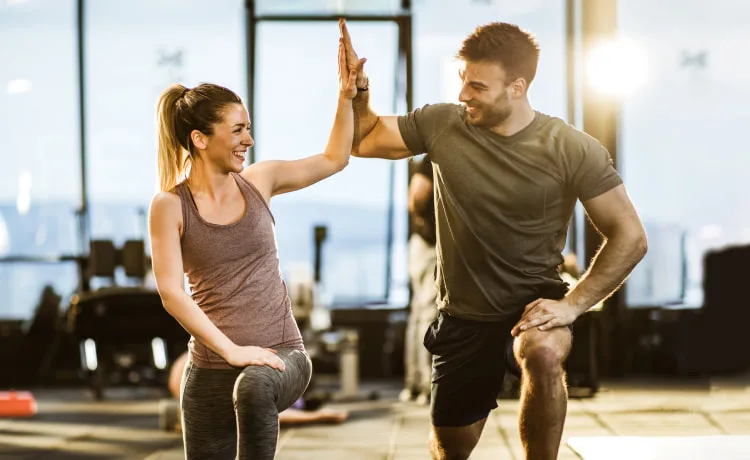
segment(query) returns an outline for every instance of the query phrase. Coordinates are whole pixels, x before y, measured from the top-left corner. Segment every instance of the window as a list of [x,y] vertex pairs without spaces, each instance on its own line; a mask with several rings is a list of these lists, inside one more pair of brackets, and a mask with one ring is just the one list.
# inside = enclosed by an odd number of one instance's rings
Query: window
[[565,119],[567,114],[565,69],[566,63],[565,0],[540,0],[524,2],[492,2],[472,0],[433,0],[428,2],[413,2],[414,34],[414,95],[415,107],[438,102],[457,102],[461,84],[458,75],[458,63],[455,58],[464,40],[476,27],[492,21],[502,21],[516,24],[535,35],[540,45],[541,55],[537,75],[529,90],[529,96],[533,107],[537,110]]
[[[312,265],[314,249],[313,227],[320,224],[328,226],[328,236],[323,248],[322,280],[328,300],[335,303],[383,300],[386,296],[388,216],[392,190],[401,195],[393,215],[406,215],[406,162],[352,158],[349,165],[344,171],[308,188],[274,198],[272,208],[277,224],[276,230],[282,270],[287,274],[296,264]],[[259,22],[257,31],[256,108],[254,116],[256,162],[271,159],[296,159],[324,151],[333,121],[338,94],[337,65],[338,28],[335,22],[299,23],[301,22]],[[393,113],[396,109],[394,100],[397,58],[397,25],[387,22],[350,22],[349,26],[359,55],[368,58],[367,70],[371,83],[373,107],[381,114]],[[406,223],[404,218],[395,223],[393,274],[394,283],[407,294],[406,265]],[[396,190],[393,184],[398,180],[405,185]]]
[[[0,172],[0,258],[10,256],[36,257],[50,255],[74,254],[78,252],[76,209],[80,206],[81,190],[75,4],[73,0],[39,0],[32,2],[0,2],[0,68],[0,128],[3,140],[3,166]],[[29,318],[44,285],[51,284],[60,294],[68,294],[74,289],[77,281],[75,267],[29,262],[13,262],[0,265],[0,318]]]
[[146,214],[149,203],[157,188],[157,149],[155,116],[158,97],[172,83],[179,82],[190,87],[206,81],[229,87],[246,100],[245,8],[242,0],[230,0],[214,3],[203,0],[179,0],[123,2],[111,0],[86,3],[86,20],[85,79],[87,92],[86,125],[88,195],[92,238],[114,239],[116,246],[131,238],[147,238]]
[[618,3],[619,31],[638,45],[648,56],[648,80],[625,101],[622,111],[620,145],[622,171],[630,194],[643,220],[649,236],[649,253],[629,279],[626,298],[629,306],[655,306],[681,301],[690,306],[702,306],[702,265],[705,252],[714,248],[750,241],[750,215],[747,211],[747,175],[750,170],[750,156],[742,136],[750,122],[750,114],[744,109],[750,102],[750,89],[747,85],[750,69],[746,59],[739,58],[750,39],[750,5],[730,0],[716,0],[708,9],[699,0],[651,2],[636,0]]
[[265,15],[292,15],[297,16],[319,14],[391,14],[400,11],[401,0],[339,0],[335,1],[325,0],[303,0],[289,1],[267,0],[255,0],[255,6],[256,14],[260,16]]

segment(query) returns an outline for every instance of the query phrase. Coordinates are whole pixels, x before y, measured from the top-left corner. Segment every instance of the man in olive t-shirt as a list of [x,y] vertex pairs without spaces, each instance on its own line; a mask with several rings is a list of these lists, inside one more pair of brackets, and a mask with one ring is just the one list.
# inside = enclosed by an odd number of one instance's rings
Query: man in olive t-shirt
[[[354,156],[396,159],[427,152],[433,164],[436,188],[438,317],[424,336],[424,345],[433,355],[430,449],[434,459],[467,459],[479,438],[489,412],[497,406],[496,400],[506,369],[522,377],[519,431],[527,459],[542,460],[557,458],[567,405],[563,365],[571,346],[571,324],[580,315],[615,291],[645,254],[647,244],[644,229],[606,150],[593,138],[557,119],[532,110],[526,93],[535,76],[540,51],[534,38],[514,25],[494,22],[477,28],[463,43],[458,55],[462,61],[460,103],[427,105],[404,116],[378,116],[369,106],[369,84],[342,20],[341,30],[350,69],[358,70],[358,94],[354,101],[355,121]],[[575,201],[580,200],[605,241],[588,271],[570,292],[557,271]]]

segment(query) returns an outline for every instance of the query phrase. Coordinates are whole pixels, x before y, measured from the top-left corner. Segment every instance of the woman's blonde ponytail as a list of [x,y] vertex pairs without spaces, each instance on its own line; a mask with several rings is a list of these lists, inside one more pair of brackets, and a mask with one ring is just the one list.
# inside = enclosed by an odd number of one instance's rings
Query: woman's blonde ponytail
[[182,85],[176,83],[163,92],[159,100],[157,108],[158,143],[158,172],[160,191],[168,191],[174,188],[185,174],[187,153],[178,140],[176,127],[177,111],[177,103],[188,89]]

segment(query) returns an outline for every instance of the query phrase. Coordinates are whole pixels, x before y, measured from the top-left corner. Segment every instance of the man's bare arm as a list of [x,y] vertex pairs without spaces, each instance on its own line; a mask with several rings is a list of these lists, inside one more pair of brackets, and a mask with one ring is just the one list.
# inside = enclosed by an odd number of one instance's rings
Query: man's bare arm
[[373,130],[379,122],[379,117],[370,106],[369,101],[369,89],[364,91],[359,91],[353,102],[354,118],[354,127],[353,154],[356,156],[359,150],[360,145],[363,139],[367,137]]
[[578,314],[582,314],[592,306],[607,298],[616,291],[647,251],[647,239],[645,231],[633,205],[628,196],[624,186],[621,185],[601,195],[583,203],[589,217],[596,228],[603,234],[605,241],[592,262],[588,271],[566,297],[570,305],[576,308]]
[[512,329],[511,333],[515,338],[522,332],[535,327],[544,330],[572,324],[576,318],[598,303],[604,300],[617,290],[636,265],[644,256],[647,250],[647,239],[643,226],[623,185],[619,185],[611,190],[584,202],[584,206],[592,223],[603,236],[605,241],[592,262],[588,271],[569,293],[561,301],[540,298],[527,305],[520,321]]
[[354,136],[352,150],[352,156],[360,157],[394,159],[406,158],[412,155],[405,144],[399,130],[396,116],[378,116],[370,106],[369,80],[363,68],[366,59],[360,59],[354,50],[349,33],[344,20],[340,18],[339,23],[341,35],[344,44],[347,63],[351,71],[357,71],[357,83],[358,93],[353,101],[354,119]]
[[378,116],[369,105],[369,91],[359,92],[353,103],[354,117],[354,137],[352,151],[352,156],[370,158],[400,159],[412,156],[401,135],[398,125],[397,116]]

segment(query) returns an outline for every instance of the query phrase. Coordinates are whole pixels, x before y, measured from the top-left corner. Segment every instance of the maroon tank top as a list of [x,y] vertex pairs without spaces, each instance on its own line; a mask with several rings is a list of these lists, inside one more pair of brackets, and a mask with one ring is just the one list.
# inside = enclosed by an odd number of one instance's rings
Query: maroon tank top
[[[183,230],[181,244],[184,270],[187,277],[192,298],[214,324],[234,343],[241,346],[250,345],[273,348],[289,347],[304,350],[301,334],[292,315],[291,302],[281,275],[274,228],[275,222],[271,212],[258,190],[239,174],[232,173],[246,203],[246,213],[237,221],[226,226],[206,222],[199,214],[197,206],[186,182],[179,183],[175,189],[182,202]],[[189,346],[192,362],[200,368],[232,368],[225,360],[192,337]]]

